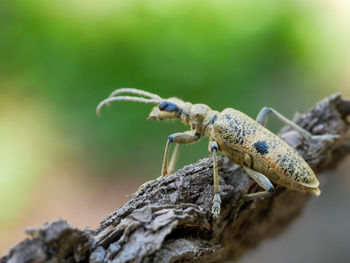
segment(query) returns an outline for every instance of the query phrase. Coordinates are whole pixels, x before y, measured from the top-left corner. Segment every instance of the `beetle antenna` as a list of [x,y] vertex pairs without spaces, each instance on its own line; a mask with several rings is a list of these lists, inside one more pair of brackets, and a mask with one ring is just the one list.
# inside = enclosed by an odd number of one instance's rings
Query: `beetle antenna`
[[97,115],[100,115],[101,108],[106,104],[109,104],[110,102],[117,101],[128,101],[139,102],[147,104],[154,104],[158,105],[161,101],[161,97],[160,99],[148,99],[140,97],[126,96],[119,96],[117,97],[111,97],[101,101],[97,107],[96,111]]
[[137,89],[131,88],[121,88],[112,92],[109,97],[113,97],[119,94],[124,93],[128,93],[135,94],[151,98],[152,99],[156,99],[160,100],[163,99],[159,96],[155,94],[145,91]]

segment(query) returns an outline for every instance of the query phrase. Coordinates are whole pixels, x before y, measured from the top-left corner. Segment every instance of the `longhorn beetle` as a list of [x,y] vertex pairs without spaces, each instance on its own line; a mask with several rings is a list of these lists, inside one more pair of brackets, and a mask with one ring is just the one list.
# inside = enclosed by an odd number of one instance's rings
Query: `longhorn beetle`
[[[258,115],[255,121],[240,111],[230,108],[226,108],[221,112],[213,110],[205,104],[193,104],[174,97],[164,99],[155,94],[133,88],[122,88],[116,90],[106,99],[101,102],[96,109],[98,115],[102,107],[114,101],[131,101],[157,105],[153,109],[149,115],[148,120],[178,119],[182,122],[191,126],[191,130],[173,134],[168,137],[164,155],[160,178],[165,177],[173,171],[178,151],[178,145],[196,142],[204,136],[208,136],[210,140],[208,150],[212,153],[213,163],[214,198],[213,197],[212,213],[214,217],[218,218],[220,214],[220,206],[221,202],[218,167],[217,162],[217,153],[220,152],[236,164],[242,166],[244,170],[264,191],[244,195],[243,199],[247,201],[267,195],[273,191],[274,187],[270,181],[287,188],[309,193],[320,196],[319,182],[312,170],[302,157],[290,146],[272,132],[265,128],[270,114],[274,115],[280,120],[300,133],[301,136],[308,139],[327,140],[337,139],[339,135],[313,135],[272,108],[264,107]],[[172,143],[177,144],[168,167],[169,148]],[[116,96],[123,93],[136,94],[144,97],[130,96]]]

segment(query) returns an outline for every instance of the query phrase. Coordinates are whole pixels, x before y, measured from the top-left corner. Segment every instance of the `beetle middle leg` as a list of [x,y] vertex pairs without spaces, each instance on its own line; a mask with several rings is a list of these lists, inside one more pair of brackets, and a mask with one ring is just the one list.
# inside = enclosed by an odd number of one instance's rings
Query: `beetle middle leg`
[[263,191],[244,195],[243,198],[244,201],[248,201],[252,200],[256,198],[265,196],[272,192],[273,192],[274,188],[272,184],[267,177],[262,174],[251,169],[245,166],[243,166],[244,171],[260,186],[265,190]]
[[213,161],[213,179],[214,191],[214,195],[212,209],[212,213],[215,218],[218,218],[220,214],[221,206],[220,190],[219,177],[217,161],[217,156],[218,146],[216,142],[214,141],[210,141],[209,144],[209,149],[212,153]]
[[300,133],[302,137],[307,138],[309,138],[317,140],[332,140],[340,137],[339,136],[339,135],[326,134],[322,135],[313,135],[309,132],[303,128],[287,118],[274,109],[268,107],[264,107],[259,113],[256,119],[257,122],[263,126],[267,126],[268,119],[271,114],[275,115],[278,119],[287,125],[296,130]]

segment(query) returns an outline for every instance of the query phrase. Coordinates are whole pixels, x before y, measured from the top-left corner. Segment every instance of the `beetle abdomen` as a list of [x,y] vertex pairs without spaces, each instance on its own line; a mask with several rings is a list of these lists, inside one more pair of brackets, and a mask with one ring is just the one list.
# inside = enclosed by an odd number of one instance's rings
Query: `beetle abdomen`
[[[296,151],[277,136],[255,121],[243,113],[230,108],[221,112],[211,129],[211,138],[217,142],[219,146],[219,150],[225,155],[237,164],[241,165],[245,162],[250,162],[245,164],[252,169],[265,175],[276,183],[292,189],[296,189],[302,186],[308,188],[317,188],[319,183],[312,170],[300,155]],[[246,159],[246,154],[251,157],[250,161]],[[279,179],[276,181],[278,175]]]

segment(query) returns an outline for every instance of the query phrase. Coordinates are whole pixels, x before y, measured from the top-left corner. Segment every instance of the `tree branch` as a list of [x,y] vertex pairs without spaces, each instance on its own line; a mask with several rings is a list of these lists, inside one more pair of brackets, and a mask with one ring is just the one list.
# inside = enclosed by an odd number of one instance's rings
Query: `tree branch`
[[[302,211],[310,195],[278,186],[272,195],[264,199],[246,203],[241,203],[241,196],[246,193],[255,191],[257,186],[240,168],[224,157],[218,158],[220,170],[220,183],[222,191],[222,209],[220,223],[213,220],[210,212],[213,198],[212,161],[209,157],[185,167],[163,180],[151,183],[144,191],[106,218],[95,231],[81,231],[69,226],[65,221],[59,221],[41,228],[27,231],[32,237],[24,241],[9,251],[7,255],[1,259],[0,263],[25,262],[138,262],[221,262],[238,258],[266,238],[280,234]],[[295,116],[295,122],[315,134],[329,133],[342,135],[336,142],[304,140],[294,131],[285,127],[279,135],[297,150],[317,173],[330,169],[334,169],[350,151],[350,131],[349,126],[350,102],[337,94],[322,101],[306,114]]]

